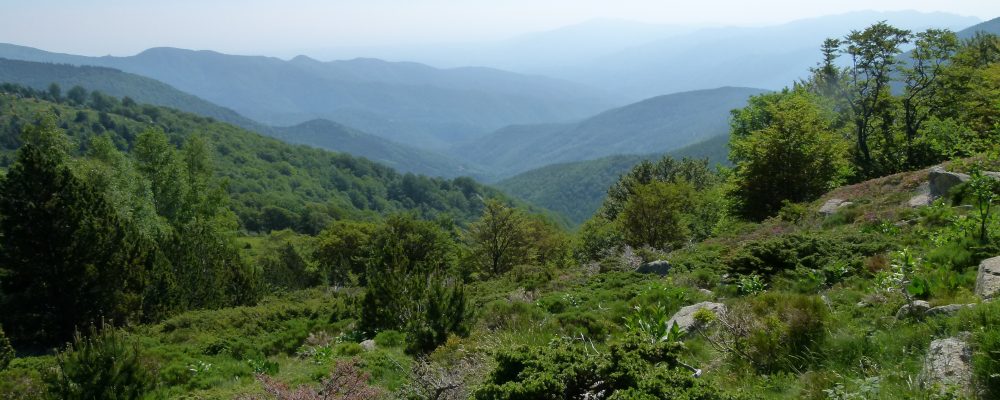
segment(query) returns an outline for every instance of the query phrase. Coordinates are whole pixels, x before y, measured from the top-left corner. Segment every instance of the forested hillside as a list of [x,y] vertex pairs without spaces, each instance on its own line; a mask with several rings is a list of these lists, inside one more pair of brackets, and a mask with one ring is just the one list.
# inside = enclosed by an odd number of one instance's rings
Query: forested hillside
[[[619,155],[590,160],[550,165],[522,173],[499,182],[495,186],[506,193],[532,204],[563,215],[574,225],[579,225],[589,218],[596,212],[606,196],[608,188],[633,167],[643,161],[656,161],[665,155],[658,154],[647,154],[645,155]],[[666,153],[667,157],[676,158],[707,159],[710,165],[728,165],[728,134]]]
[[231,207],[238,217],[242,228],[249,231],[266,231],[290,228],[305,232],[317,232],[333,219],[354,218],[411,210],[428,218],[448,215],[458,220],[467,220],[478,214],[482,204],[481,198],[499,196],[497,191],[480,186],[470,179],[446,180],[396,172],[390,168],[363,159],[304,146],[291,145],[228,124],[162,107],[142,105],[130,100],[120,101],[110,96],[81,89],[68,91],[65,95],[6,85],[0,101],[3,110],[0,116],[0,144],[4,150],[4,166],[12,162],[12,152],[23,144],[20,131],[46,115],[54,116],[57,125],[69,132],[78,153],[86,152],[93,137],[107,135],[120,150],[130,151],[141,133],[151,130],[162,131],[176,147],[195,136],[205,140],[215,166],[211,172],[226,183],[226,189],[232,199]]
[[288,127],[275,127],[262,124],[244,117],[231,110],[216,105],[155,80],[105,67],[80,66],[0,59],[0,82],[13,83],[58,95],[66,94],[78,86],[89,91],[95,91],[121,99],[127,97],[135,102],[168,107],[229,123],[245,129],[291,142],[355,155],[388,165],[400,171],[442,177],[479,176],[481,171],[439,154],[396,143],[331,121],[315,120]]
[[660,96],[604,112],[576,123],[513,126],[502,129],[468,144],[459,146],[451,151],[452,156],[476,162],[501,178],[550,164],[592,159],[613,155],[663,153],[724,134],[729,129],[726,120],[730,110],[743,106],[751,95],[762,93],[761,89],[739,88],[721,88]]

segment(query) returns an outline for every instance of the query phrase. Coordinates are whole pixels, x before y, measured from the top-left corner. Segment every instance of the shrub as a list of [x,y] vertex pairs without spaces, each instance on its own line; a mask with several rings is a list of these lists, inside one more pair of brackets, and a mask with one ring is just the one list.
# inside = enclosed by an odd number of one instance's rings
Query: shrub
[[15,356],[15,353],[3,331],[2,327],[0,327],[0,371],[5,370]]
[[91,327],[88,338],[77,332],[72,343],[67,345],[66,349],[55,357],[58,368],[45,376],[51,396],[62,399],[139,399],[154,386],[154,380],[149,368],[141,362],[138,347],[124,332],[105,326],[99,332],[95,327]]
[[767,373],[782,371],[802,371],[822,359],[822,350],[826,335],[826,330],[829,319],[829,312],[822,300],[814,296],[770,292],[730,306],[730,310],[720,318],[722,327],[720,343],[724,343],[729,354],[734,358],[748,363],[759,371]]
[[384,398],[385,393],[382,389],[370,385],[370,375],[361,369],[357,360],[353,359],[346,361],[338,361],[334,367],[329,377],[323,381],[319,388],[302,385],[293,388],[266,375],[258,375],[257,379],[262,385],[268,396],[251,396],[241,397],[245,400],[268,399],[284,400],[288,399],[313,400],[363,400]]
[[612,399],[678,398],[693,399],[713,399],[732,398],[707,383],[693,378],[690,371],[683,369],[676,355],[684,347],[680,343],[659,341],[653,342],[634,336],[628,336],[621,342],[613,344],[606,351],[596,352],[587,344],[566,339],[555,340],[547,347],[520,347],[501,351],[495,355],[496,365],[473,396],[477,399],[563,399],[584,398],[600,393]]
[[402,346],[406,340],[405,334],[394,330],[386,330],[378,333],[374,338],[376,344],[381,347],[395,347]]

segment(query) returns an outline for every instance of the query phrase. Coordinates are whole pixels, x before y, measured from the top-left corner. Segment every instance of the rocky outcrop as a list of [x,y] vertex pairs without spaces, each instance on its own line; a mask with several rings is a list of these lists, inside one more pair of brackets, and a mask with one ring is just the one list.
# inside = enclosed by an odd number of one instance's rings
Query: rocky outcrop
[[975,294],[986,300],[992,299],[1000,295],[1000,257],[994,257],[989,259],[983,260],[979,266],[975,290]]
[[971,349],[966,341],[958,337],[933,340],[926,355],[922,375],[924,386],[933,386],[937,385],[958,388],[967,393],[971,393],[972,375],[971,359],[972,355]]
[[699,321],[695,318],[695,314],[700,310],[705,309],[709,310],[717,315],[725,312],[726,308],[724,304],[706,301],[681,308],[678,312],[674,314],[666,324],[669,329],[675,322],[682,332],[693,332],[702,327],[701,321]]
[[932,198],[937,198],[946,195],[952,188],[969,180],[970,176],[966,174],[946,171],[940,166],[932,167],[928,175],[930,194]]
[[931,308],[926,311],[925,315],[930,317],[933,316],[945,316],[952,315],[963,309],[968,308],[974,307],[976,304],[951,304],[949,305],[944,305]]
[[361,341],[360,346],[366,351],[371,351],[375,350],[377,346],[376,345],[375,341],[371,339]]
[[822,205],[818,212],[825,215],[831,215],[835,213],[838,209],[852,205],[854,203],[838,198],[834,198],[827,201]]
[[634,271],[638,273],[651,274],[655,274],[660,276],[664,276],[668,274],[671,269],[671,265],[668,261],[664,260],[658,260],[643,264]]
[[917,300],[911,303],[905,304],[897,311],[896,316],[897,319],[903,319],[909,317],[923,317],[926,312],[931,309],[930,305],[927,301]]

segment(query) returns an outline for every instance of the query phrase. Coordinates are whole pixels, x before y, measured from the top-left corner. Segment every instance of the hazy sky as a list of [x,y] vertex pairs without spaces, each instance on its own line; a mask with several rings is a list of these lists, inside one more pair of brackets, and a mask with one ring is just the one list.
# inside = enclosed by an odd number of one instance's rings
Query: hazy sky
[[803,18],[861,10],[897,10],[940,11],[987,19],[1000,16],[1000,0],[684,0],[270,0],[0,0],[3,22],[0,26],[0,41],[42,48],[46,50],[88,55],[131,55],[149,47],[164,46],[216,50],[229,53],[289,56],[301,50],[334,47],[450,42],[502,39],[522,33],[551,29],[597,18],[615,18],[657,23],[692,25],[767,25]]

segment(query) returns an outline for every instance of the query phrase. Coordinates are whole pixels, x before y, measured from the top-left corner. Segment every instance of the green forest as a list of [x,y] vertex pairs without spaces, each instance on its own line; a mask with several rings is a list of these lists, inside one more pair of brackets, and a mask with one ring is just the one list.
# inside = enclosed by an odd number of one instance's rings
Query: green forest
[[[628,168],[606,160],[622,172],[610,181],[593,215],[565,221],[468,178],[442,179],[402,173],[365,159],[283,142],[210,118],[75,87],[0,86],[0,399],[911,399],[1000,398],[1000,303],[991,300],[1000,293],[1000,232],[1000,39],[990,33],[961,38],[947,29],[909,31],[881,22],[817,44],[817,66],[783,90],[758,94],[731,114],[727,165],[688,153],[645,159]],[[938,365],[947,352],[958,352],[966,368]],[[570,178],[597,164],[562,167]],[[563,180],[560,174],[546,173],[523,179]]]

